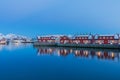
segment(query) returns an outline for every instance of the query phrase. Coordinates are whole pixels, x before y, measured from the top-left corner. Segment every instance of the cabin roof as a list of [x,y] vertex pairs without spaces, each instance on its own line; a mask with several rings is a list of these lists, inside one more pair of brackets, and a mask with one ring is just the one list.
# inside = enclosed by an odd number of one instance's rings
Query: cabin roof
[[100,36],[106,36],[104,37],[109,36],[116,36],[114,35],[97,35]]

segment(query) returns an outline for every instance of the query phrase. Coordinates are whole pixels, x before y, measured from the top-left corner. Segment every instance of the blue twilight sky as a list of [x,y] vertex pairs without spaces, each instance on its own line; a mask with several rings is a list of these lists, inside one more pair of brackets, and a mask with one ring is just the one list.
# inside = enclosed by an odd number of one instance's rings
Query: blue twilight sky
[[120,0],[0,0],[0,32],[5,34],[10,33],[14,33],[31,36],[34,36],[42,34],[64,34],[83,33],[102,33],[100,34],[106,33],[104,34],[120,33]]

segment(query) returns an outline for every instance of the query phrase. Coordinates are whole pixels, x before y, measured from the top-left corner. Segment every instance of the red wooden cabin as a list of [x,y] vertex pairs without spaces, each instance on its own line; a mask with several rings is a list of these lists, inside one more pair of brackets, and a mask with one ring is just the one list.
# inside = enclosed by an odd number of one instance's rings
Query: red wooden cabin
[[42,36],[44,37],[38,37],[38,42],[40,42],[45,43],[43,42],[50,43],[55,43],[56,39],[56,37],[52,36],[44,36],[46,37]]
[[60,44],[63,44],[72,43],[72,39],[67,36],[61,36],[60,39]]
[[95,43],[98,44],[118,44],[119,38],[117,35],[96,35],[95,38]]
[[92,35],[77,35],[79,36],[75,36],[73,40],[73,43],[80,44],[90,44],[93,38]]

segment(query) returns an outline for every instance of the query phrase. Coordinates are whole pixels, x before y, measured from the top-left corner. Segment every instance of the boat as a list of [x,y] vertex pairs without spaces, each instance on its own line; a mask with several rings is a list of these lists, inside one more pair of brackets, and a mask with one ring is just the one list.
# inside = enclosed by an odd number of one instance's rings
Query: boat
[[0,44],[7,44],[8,43],[6,39],[1,39],[0,42]]
[[21,40],[21,43],[33,43],[33,40],[29,39],[25,39]]
[[10,41],[13,43],[21,43],[21,40],[19,39],[14,39]]

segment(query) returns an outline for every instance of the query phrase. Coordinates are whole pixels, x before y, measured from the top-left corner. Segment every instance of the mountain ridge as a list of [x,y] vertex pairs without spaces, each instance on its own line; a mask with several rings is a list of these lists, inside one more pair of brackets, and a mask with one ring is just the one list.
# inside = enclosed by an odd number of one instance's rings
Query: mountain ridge
[[7,39],[15,39],[13,38],[22,39],[27,39],[29,37],[25,36],[16,34],[11,33],[7,34],[0,33],[0,39],[4,38]]

